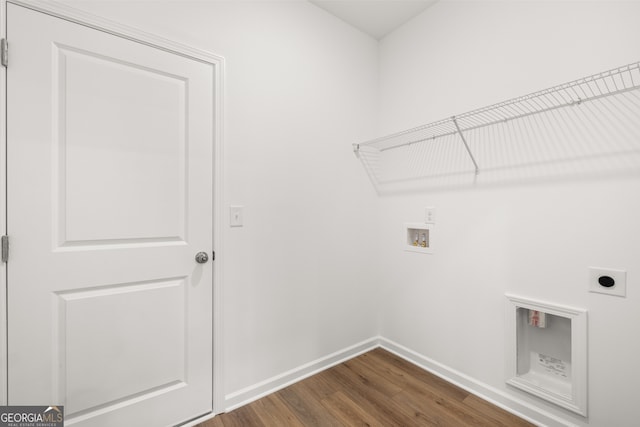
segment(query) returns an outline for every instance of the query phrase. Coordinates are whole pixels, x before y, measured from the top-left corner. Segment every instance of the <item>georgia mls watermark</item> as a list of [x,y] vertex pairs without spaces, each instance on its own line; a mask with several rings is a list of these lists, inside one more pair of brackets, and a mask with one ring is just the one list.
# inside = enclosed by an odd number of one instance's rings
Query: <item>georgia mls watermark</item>
[[0,427],[64,427],[64,410],[63,406],[0,406]]

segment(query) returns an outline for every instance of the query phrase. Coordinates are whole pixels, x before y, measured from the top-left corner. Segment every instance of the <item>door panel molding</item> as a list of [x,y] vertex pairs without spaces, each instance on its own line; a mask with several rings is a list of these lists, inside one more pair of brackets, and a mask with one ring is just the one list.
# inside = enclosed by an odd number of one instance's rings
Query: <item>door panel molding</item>
[[[187,296],[187,276],[136,283],[124,283],[73,291],[57,292],[57,301],[54,319],[58,359],[53,363],[61,368],[58,374],[58,395],[54,400],[60,403],[64,396],[73,396],[65,407],[65,416],[70,417],[105,410],[117,405],[155,395],[166,389],[172,389],[186,385],[188,368],[186,360],[187,348],[187,315],[185,311]],[[112,323],[122,325],[118,330],[119,338],[137,344],[128,349],[133,353],[125,357],[134,359],[136,364],[128,364],[113,372],[108,372],[103,369],[118,352],[102,345]],[[158,325],[167,332],[167,342],[181,342],[182,346],[166,346],[164,341],[144,341],[146,323]],[[127,317],[135,318],[135,313],[146,310],[144,324],[129,323]],[[145,379],[132,387],[125,379],[133,374]],[[89,360],[94,369],[74,369],[84,360]],[[101,384],[104,389],[97,393],[90,384]],[[157,302],[150,309],[147,303],[151,297]]]
[[[220,253],[223,249],[223,217],[224,197],[223,193],[224,161],[224,82],[225,62],[223,57],[91,14],[66,5],[50,1],[30,0],[0,0],[0,36],[6,38],[6,5],[10,3],[37,11],[126,39],[208,64],[212,65],[215,71],[213,75],[214,129],[213,165],[214,169],[213,198],[213,248]],[[218,257],[213,274],[213,413],[218,413],[224,410],[222,343],[222,322],[223,304],[222,299],[223,273],[223,257]],[[6,264],[2,263],[0,267],[0,404],[7,404],[7,327],[6,323],[7,301]],[[0,204],[0,228],[2,234],[6,234],[6,145],[6,103],[0,103]],[[0,98],[6,99],[6,87],[7,75],[4,67],[0,67]]]

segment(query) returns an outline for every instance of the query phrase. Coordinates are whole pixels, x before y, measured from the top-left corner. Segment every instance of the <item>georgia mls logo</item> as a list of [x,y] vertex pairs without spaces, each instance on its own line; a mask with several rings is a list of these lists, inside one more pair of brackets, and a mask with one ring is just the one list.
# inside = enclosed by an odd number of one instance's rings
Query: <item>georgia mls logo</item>
[[0,427],[64,427],[64,406],[0,406]]

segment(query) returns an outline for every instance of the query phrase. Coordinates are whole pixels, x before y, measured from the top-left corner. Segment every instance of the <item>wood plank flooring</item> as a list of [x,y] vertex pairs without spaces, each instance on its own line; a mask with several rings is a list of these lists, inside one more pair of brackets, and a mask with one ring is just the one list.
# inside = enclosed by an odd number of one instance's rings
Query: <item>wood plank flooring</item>
[[465,426],[508,427],[533,426],[527,422],[457,387],[382,349],[375,349],[226,414],[222,414],[196,427],[301,426],[370,426],[374,427],[403,426],[442,426],[461,427]]

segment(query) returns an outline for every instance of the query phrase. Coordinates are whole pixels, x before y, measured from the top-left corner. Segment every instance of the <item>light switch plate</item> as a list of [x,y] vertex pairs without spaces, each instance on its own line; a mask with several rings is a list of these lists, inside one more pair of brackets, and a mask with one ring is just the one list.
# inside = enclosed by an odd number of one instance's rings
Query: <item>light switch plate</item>
[[243,225],[243,206],[230,206],[230,226],[233,227],[242,227]]
[[599,293],[604,294],[622,297],[626,297],[626,271],[614,269],[594,267],[589,267],[589,281],[588,286],[589,292]]

